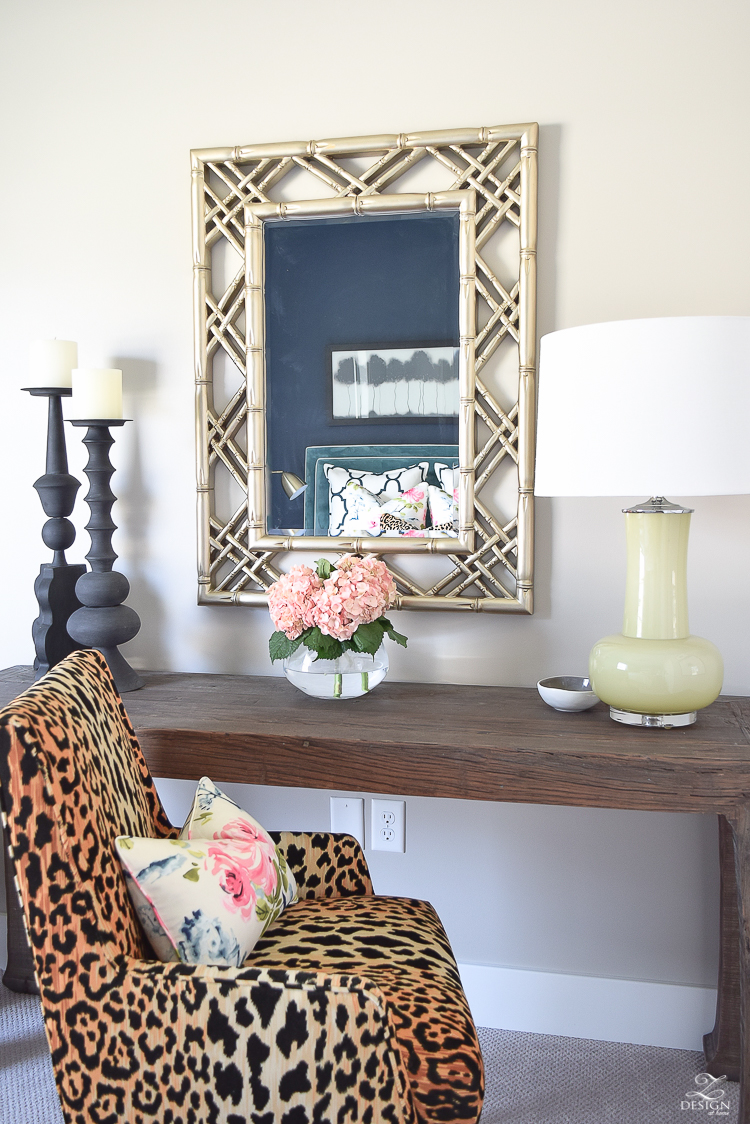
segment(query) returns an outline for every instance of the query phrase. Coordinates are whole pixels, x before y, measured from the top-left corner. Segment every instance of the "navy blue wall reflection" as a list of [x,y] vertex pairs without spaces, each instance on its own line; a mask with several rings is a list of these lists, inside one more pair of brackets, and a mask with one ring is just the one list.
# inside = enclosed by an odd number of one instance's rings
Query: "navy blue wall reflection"
[[[315,445],[458,443],[457,419],[442,419],[335,422],[331,416],[330,347],[407,347],[413,343],[458,344],[459,263],[458,258],[459,221],[456,212],[265,222],[266,369],[267,373],[267,453],[269,468],[304,475],[306,446]],[[287,500],[278,477],[273,475],[268,530],[303,527],[303,499]]]

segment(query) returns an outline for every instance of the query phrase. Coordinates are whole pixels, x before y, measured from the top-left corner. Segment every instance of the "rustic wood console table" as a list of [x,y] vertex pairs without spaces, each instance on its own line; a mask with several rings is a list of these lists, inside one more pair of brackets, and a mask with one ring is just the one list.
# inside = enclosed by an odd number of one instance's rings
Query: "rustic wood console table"
[[[144,672],[145,687],[124,697],[125,706],[137,731],[152,773],[158,777],[197,779],[207,771],[217,781],[367,791],[375,793],[646,810],[718,814],[721,879],[721,944],[716,1025],[704,1040],[708,1072],[741,1081],[740,1124],[750,1124],[750,697],[722,697],[701,713],[695,726],[668,731],[629,728],[611,721],[603,704],[580,714],[562,714],[548,708],[533,689],[386,683],[370,696],[348,702],[324,702],[308,698],[279,678]],[[0,672],[0,707],[32,683],[31,668],[16,667]]]

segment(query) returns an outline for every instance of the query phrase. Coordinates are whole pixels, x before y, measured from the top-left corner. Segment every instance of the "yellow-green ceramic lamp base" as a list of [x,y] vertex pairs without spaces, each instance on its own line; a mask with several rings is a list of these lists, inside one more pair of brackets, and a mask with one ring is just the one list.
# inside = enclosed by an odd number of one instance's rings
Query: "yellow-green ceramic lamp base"
[[634,725],[670,727],[693,724],[699,710],[713,702],[720,693],[723,679],[723,659],[712,642],[689,634],[687,595],[687,550],[691,512],[660,497],[626,510],[627,570],[623,632],[600,639],[590,653],[589,673],[592,689],[601,700],[610,705],[610,715],[614,720]]
[[[718,649],[708,640],[692,635],[675,639],[648,639],[618,634],[605,637],[594,646],[590,654],[589,671],[592,687],[598,697],[616,711],[637,715],[680,719],[660,723],[644,721],[643,725],[679,725],[694,721],[692,714],[714,701],[720,692],[723,679],[723,661]],[[622,721],[630,720],[612,712],[612,718]]]

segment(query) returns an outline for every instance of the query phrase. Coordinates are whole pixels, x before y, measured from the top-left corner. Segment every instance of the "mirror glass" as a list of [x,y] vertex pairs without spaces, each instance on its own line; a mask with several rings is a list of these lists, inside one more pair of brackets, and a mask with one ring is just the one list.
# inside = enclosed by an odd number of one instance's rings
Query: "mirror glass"
[[425,211],[327,218],[311,217],[265,221],[263,236],[265,314],[267,533],[333,537],[357,533],[428,534],[432,522],[405,493],[423,494],[425,510],[429,484],[453,494],[454,469],[458,464],[459,216],[457,211]]

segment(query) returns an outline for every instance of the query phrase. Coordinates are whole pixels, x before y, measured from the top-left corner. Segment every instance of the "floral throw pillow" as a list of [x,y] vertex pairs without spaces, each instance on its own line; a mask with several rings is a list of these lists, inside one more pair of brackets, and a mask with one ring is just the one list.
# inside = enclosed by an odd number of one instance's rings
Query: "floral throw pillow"
[[344,524],[349,516],[347,486],[350,481],[358,481],[367,490],[374,495],[386,494],[389,499],[424,482],[429,468],[429,462],[424,461],[405,468],[390,469],[377,473],[364,470],[351,469],[325,463],[323,469],[329,484],[329,536],[336,537],[349,533],[344,531]]
[[273,848],[282,886],[283,908],[297,900],[297,887],[292,873],[288,868],[282,853],[276,849],[270,837],[256,820],[216,786],[209,778],[204,776],[199,781],[190,811],[180,833],[180,839],[235,839],[250,846],[257,838],[260,846]]
[[428,489],[429,495],[429,507],[433,533],[437,533],[452,537],[458,537],[458,513],[457,488],[450,495],[446,490],[430,485]]
[[427,485],[422,483],[395,495],[384,493],[375,496],[358,481],[350,480],[346,487],[347,516],[344,523],[344,534],[354,536],[368,535],[378,537],[383,535],[424,536],[427,510]]
[[[157,839],[120,836],[114,842],[125,876],[127,887],[141,925],[159,960],[177,960],[192,964],[227,964],[239,967],[267,927],[296,896],[296,886],[284,860],[268,834],[248,813],[242,811],[207,779],[202,779],[187,823],[179,839]],[[212,805],[218,805],[216,819],[212,822]]]
[[457,465],[449,465],[438,462],[434,462],[434,470],[436,475],[442,489],[450,494],[455,494],[459,484],[459,469]]

